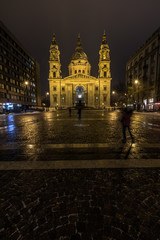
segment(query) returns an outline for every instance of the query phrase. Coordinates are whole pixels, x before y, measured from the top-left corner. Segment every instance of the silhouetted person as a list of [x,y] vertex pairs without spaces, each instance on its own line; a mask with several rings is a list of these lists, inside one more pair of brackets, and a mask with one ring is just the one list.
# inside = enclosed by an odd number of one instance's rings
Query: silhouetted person
[[124,108],[126,109],[122,109],[122,118],[121,120],[122,124],[123,138],[122,142],[125,143],[126,141],[126,128],[127,128],[131,138],[133,144],[134,142],[134,138],[131,131],[130,127],[131,117],[133,112],[132,109]]
[[69,115],[71,118],[71,108],[69,108]]
[[80,120],[81,118],[81,108],[78,108],[78,114]]

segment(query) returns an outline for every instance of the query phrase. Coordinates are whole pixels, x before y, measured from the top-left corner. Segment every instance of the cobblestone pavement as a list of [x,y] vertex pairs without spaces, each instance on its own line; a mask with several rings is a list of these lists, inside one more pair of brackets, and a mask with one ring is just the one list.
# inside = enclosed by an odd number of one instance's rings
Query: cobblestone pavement
[[[160,143],[160,114],[142,114],[136,113],[133,115],[132,130],[135,137],[136,145],[130,149],[129,145],[131,141],[128,135],[128,144],[121,144],[122,135],[121,124],[119,120],[120,116],[118,112],[92,111],[83,111],[82,113],[82,117],[79,121],[76,111],[72,111],[72,116],[69,117],[68,111],[48,112],[49,113],[15,115],[5,116],[0,116],[0,139],[1,149],[0,147],[1,160],[7,161],[36,160],[44,161],[45,160],[83,159],[130,158],[160,158],[160,147],[155,145]],[[83,146],[78,148],[72,147],[69,148],[65,147],[61,148],[53,146],[53,144],[72,144],[105,143],[109,144],[108,147],[93,147],[83,148]],[[147,147],[142,145],[148,143]]]
[[[138,168],[131,168],[128,164],[128,169],[120,168],[116,169],[102,168],[71,169],[27,170],[0,170],[0,239],[5,240],[29,239],[73,240],[160,240],[160,168]],[[142,159],[147,162],[151,158],[157,161],[160,157],[160,114],[146,114],[134,113],[133,117],[132,128],[136,143],[131,146],[129,136],[127,144],[121,144],[122,135],[118,112],[93,111],[82,111],[82,118],[78,120],[76,111],[71,111],[73,116],[69,117],[68,111],[51,112],[34,114],[0,115],[0,165],[5,162],[10,163],[18,163],[22,165],[24,161],[40,163],[59,161],[79,160],[99,160],[116,159],[129,161]]]
[[21,171],[1,171],[0,174],[1,179],[0,184],[0,201],[1,205],[0,222],[0,239],[23,239],[27,240],[32,239],[40,239],[73,240],[77,239],[86,240],[156,240],[160,239],[160,169],[80,169],[82,170],[75,169],[73,170],[43,170]]

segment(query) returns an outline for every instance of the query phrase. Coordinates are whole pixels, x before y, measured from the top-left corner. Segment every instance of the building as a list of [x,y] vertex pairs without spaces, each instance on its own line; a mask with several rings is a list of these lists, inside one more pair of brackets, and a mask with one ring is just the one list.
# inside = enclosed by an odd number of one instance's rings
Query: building
[[7,110],[15,111],[19,111],[25,109],[29,106],[41,106],[40,88],[40,67],[38,62],[26,51],[22,45],[14,36],[4,25],[1,21],[0,23],[0,112],[4,112]]
[[86,54],[83,50],[80,35],[78,36],[77,45],[74,53],[69,64],[69,76],[62,78],[61,72],[60,53],[57,43],[56,44],[55,34],[53,35],[53,39],[50,48],[49,71],[49,76],[50,102],[50,108],[58,107],[63,108],[81,105],[95,108],[110,107],[110,84],[111,82],[109,46],[108,46],[106,38],[106,34],[104,33],[102,42],[99,53],[99,71],[98,78],[91,76],[91,66],[89,62]]
[[128,61],[126,65],[126,84],[128,96],[128,104],[138,109],[149,110],[160,110],[160,28],[156,31],[152,35],[138,50]]

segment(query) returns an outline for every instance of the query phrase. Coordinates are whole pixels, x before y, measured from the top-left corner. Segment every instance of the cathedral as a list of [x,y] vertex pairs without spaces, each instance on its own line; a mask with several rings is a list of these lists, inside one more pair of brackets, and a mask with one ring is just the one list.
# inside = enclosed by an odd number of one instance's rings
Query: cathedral
[[77,45],[71,59],[68,67],[69,69],[69,75],[63,79],[61,73],[60,52],[58,47],[54,33],[53,38],[50,48],[49,69],[49,79],[50,103],[50,107],[53,108],[57,107],[60,108],[75,107],[79,105],[86,107],[98,108],[103,108],[110,107],[110,93],[111,81],[109,45],[107,44],[106,35],[104,31],[102,42],[100,47],[99,56],[99,65],[98,78],[91,76],[91,66],[89,62],[86,54],[83,49],[80,37],[80,35],[78,35]]

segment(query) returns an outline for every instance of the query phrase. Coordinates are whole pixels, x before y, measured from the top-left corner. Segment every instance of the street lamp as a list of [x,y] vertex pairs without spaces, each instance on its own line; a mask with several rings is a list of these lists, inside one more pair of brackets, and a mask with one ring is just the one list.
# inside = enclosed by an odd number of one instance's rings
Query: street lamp
[[112,95],[115,97],[112,97],[112,102],[114,106],[114,111],[115,109],[116,103],[115,105],[116,98],[116,94],[115,96],[116,92],[114,91],[112,91]]
[[46,108],[47,106],[46,111],[49,111],[49,97],[48,99],[49,95],[49,92],[46,92]]
[[24,109],[26,113],[26,108],[25,97],[25,93],[27,90],[27,86],[29,83],[30,82],[26,81],[23,83],[25,84],[24,95]]
[[134,82],[135,84],[138,88],[138,101],[137,106],[137,110],[138,112],[140,108],[139,99],[139,83],[140,85],[139,80],[136,79]]

